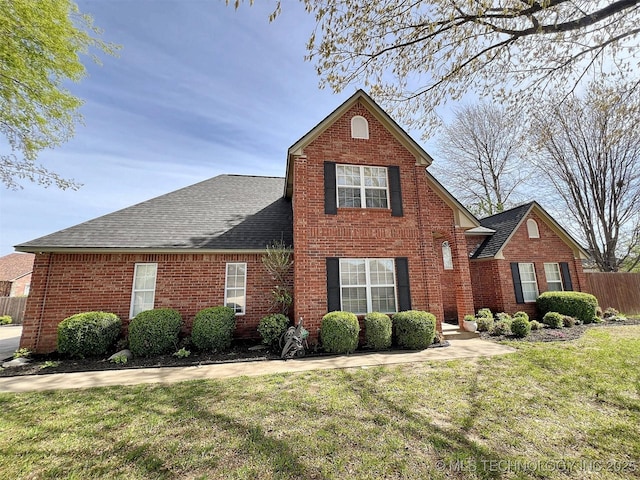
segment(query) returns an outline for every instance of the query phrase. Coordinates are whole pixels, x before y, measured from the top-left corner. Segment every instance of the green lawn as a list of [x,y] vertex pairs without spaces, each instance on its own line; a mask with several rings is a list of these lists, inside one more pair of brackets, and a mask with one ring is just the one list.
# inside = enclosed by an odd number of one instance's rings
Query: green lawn
[[120,387],[27,394],[0,394],[0,470],[2,478],[124,478],[128,479],[195,478],[374,478],[577,478],[640,478],[640,326],[591,329],[577,342],[538,343],[512,342],[519,352],[505,356],[476,360],[422,363],[389,368],[339,370],[216,381],[196,381],[167,386]]

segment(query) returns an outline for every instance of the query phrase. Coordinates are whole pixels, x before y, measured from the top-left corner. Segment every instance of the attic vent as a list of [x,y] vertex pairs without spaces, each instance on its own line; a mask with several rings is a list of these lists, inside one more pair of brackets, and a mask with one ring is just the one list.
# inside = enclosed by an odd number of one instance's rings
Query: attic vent
[[351,134],[352,138],[363,139],[369,139],[369,135],[368,122],[364,117],[360,116],[354,116],[351,120]]
[[535,220],[531,219],[527,219],[527,225],[528,237],[531,238],[540,238],[538,226]]

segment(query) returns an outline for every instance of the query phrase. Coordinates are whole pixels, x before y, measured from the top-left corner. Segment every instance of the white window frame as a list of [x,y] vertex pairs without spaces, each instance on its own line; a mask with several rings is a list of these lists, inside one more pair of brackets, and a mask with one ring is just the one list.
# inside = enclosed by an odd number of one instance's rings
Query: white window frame
[[[549,263],[544,263],[545,276],[547,284],[547,291],[564,291],[564,287],[563,282],[562,275],[559,263],[555,262]],[[559,285],[559,290],[557,289],[551,290],[549,287],[550,284]],[[550,277],[554,277],[557,273],[557,279]],[[555,271],[549,271],[552,267]]]
[[533,219],[528,219],[526,223],[528,235],[529,238],[540,238],[539,229],[537,222]]
[[369,127],[367,119],[365,117],[358,115],[351,118],[351,134],[352,138],[357,139],[369,139]]
[[[224,305],[227,306],[229,298],[230,298],[229,293],[230,290],[243,290],[243,303],[241,306],[240,312],[236,310],[236,316],[241,316],[246,313],[247,301],[247,291],[246,287],[247,283],[247,262],[227,262],[225,268],[225,280],[224,301]],[[244,275],[243,284],[242,288],[235,286],[229,286],[229,281],[230,277],[229,272],[229,266],[236,266],[240,265],[244,267]],[[231,298],[237,297],[237,295],[233,295]]]
[[[383,311],[379,313],[393,314],[398,312],[398,301],[397,297],[398,293],[397,284],[395,258],[339,258],[339,265],[340,304],[341,310],[345,310],[343,306],[343,288],[365,288],[367,308],[367,312],[351,312],[357,315],[364,315],[373,311],[373,301],[371,289],[379,287],[382,288],[393,288],[394,305],[395,309],[392,311]],[[364,262],[365,268],[365,283],[354,285],[343,285],[342,281],[343,263],[349,261],[360,261]],[[376,261],[390,261],[393,265],[392,269],[393,283],[389,284],[377,284],[373,285],[371,282],[371,263]]]
[[[380,210],[390,209],[390,198],[389,183],[388,168],[383,166],[369,165],[336,164],[336,204],[338,208],[364,208]],[[374,168],[383,169],[385,172],[386,181],[386,186],[382,187],[365,185],[364,168]],[[340,202],[340,189],[355,189],[360,188],[360,207],[341,206]],[[339,170],[342,167],[357,168],[359,171],[360,185],[340,185],[339,182],[340,175]],[[366,190],[384,190],[386,194],[386,207],[366,207]]]
[[[129,318],[133,318],[140,312],[153,309],[155,304],[155,294],[157,279],[157,263],[136,263],[134,267],[134,272],[132,285],[132,289]],[[155,270],[154,273],[153,288],[148,288],[136,289],[136,280],[138,276],[139,267],[143,267],[153,266]],[[136,312],[136,294],[142,292],[152,292],[152,298],[150,308],[145,308]]]
[[[520,281],[523,298],[525,303],[535,302],[539,294],[536,272],[534,263],[518,263],[518,267],[520,276]],[[528,291],[525,291],[524,286],[525,284],[529,285],[533,284],[535,287],[535,296],[531,297],[527,297]],[[533,273],[533,280],[524,280],[524,274],[528,274]],[[523,268],[529,267],[530,265],[531,271],[523,271]]]
[[444,241],[442,244],[442,248],[443,266],[444,270],[454,270],[453,261],[451,247],[448,241]]

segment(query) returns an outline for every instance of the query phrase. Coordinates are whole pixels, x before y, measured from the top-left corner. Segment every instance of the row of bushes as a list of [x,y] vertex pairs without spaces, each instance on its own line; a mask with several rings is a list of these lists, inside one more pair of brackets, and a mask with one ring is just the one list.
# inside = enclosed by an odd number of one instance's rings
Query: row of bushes
[[[57,348],[60,353],[75,357],[104,355],[115,343],[121,330],[122,323],[119,317],[112,313],[102,312],[85,312],[68,317],[58,325]],[[141,312],[129,323],[129,348],[133,355],[145,357],[176,351],[183,322],[180,313],[169,307]],[[199,349],[205,351],[219,351],[227,349],[231,345],[235,323],[235,311],[228,307],[212,307],[204,309],[197,313],[194,319],[191,337],[193,344]]]

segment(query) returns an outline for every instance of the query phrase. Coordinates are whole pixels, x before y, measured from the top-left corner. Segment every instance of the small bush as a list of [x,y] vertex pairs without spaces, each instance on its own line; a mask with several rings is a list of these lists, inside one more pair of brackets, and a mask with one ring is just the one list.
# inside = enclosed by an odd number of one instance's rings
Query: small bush
[[531,330],[531,325],[528,319],[523,316],[517,316],[513,318],[511,325],[511,330],[514,335],[519,338],[523,338],[529,335]]
[[0,316],[0,325],[4,325],[11,324],[12,322],[12,317],[8,315],[2,315],[4,316]]
[[521,317],[527,319],[525,320],[529,320],[529,316],[526,312],[522,311],[517,311],[513,316],[514,319],[518,317]]
[[603,318],[606,320],[610,320],[611,318],[619,316],[619,311],[612,307],[610,307],[605,310],[603,314],[598,316]]
[[540,330],[544,328],[544,324],[541,323],[535,320],[534,320],[530,322],[530,326],[532,331],[536,330]]
[[209,351],[216,352],[228,349],[231,345],[236,324],[235,309],[224,306],[218,306],[204,309],[198,312],[194,318],[191,335],[193,344],[201,351]]
[[557,312],[547,312],[543,318],[543,323],[550,328],[562,328],[564,324],[564,316]]
[[573,317],[580,320],[585,323],[592,323],[596,313],[596,309],[598,305],[596,297],[590,294],[578,292],[564,291],[566,292],[544,292],[536,299],[536,304],[542,315],[551,312],[555,312]]
[[511,333],[511,322],[503,320],[495,323],[489,333],[493,336],[510,335]]
[[183,347],[181,348],[172,355],[178,358],[185,358],[189,357],[191,353],[189,349],[188,351],[187,349]]
[[424,349],[433,343],[435,337],[436,319],[434,315],[428,312],[412,310],[400,312],[393,316],[393,322],[396,338],[397,345],[402,348],[413,349]]
[[483,309],[479,309],[476,315],[477,318],[489,318],[494,319],[493,313],[492,313],[490,309],[486,308],[481,308]]
[[32,353],[30,349],[24,348],[20,348],[13,353],[13,357],[14,359],[21,358],[28,358],[30,357]]
[[505,321],[510,323],[512,320],[512,318],[508,313],[502,312],[495,314],[496,321]]
[[359,323],[356,315],[350,312],[339,311],[335,311],[326,314],[322,319],[320,331],[320,336],[324,350],[330,353],[343,354],[351,353],[356,350],[358,343],[358,337],[360,329]]
[[366,315],[364,319],[366,344],[367,346],[376,350],[381,350],[389,348],[392,342],[392,322],[389,316],[385,314],[377,312],[373,312]]
[[182,324],[182,318],[179,312],[173,309],[167,308],[160,308],[141,312],[132,319],[129,326],[129,348],[134,355],[146,357],[164,354],[175,350],[178,343],[178,337]]
[[289,326],[290,321],[289,318],[282,314],[271,314],[262,318],[257,329],[262,338],[262,343],[271,347],[275,349],[278,345],[280,337],[284,334]]
[[57,349],[59,353],[80,358],[88,356],[104,355],[115,342],[121,331],[122,322],[118,316],[112,313],[95,311],[97,312],[86,312],[73,315],[60,322],[57,329]]
[[576,325],[576,319],[570,316],[563,315],[563,326],[568,328],[572,327]]
[[489,317],[475,317],[475,321],[477,322],[479,332],[485,331],[489,331],[493,328],[494,324],[494,320],[493,316]]

